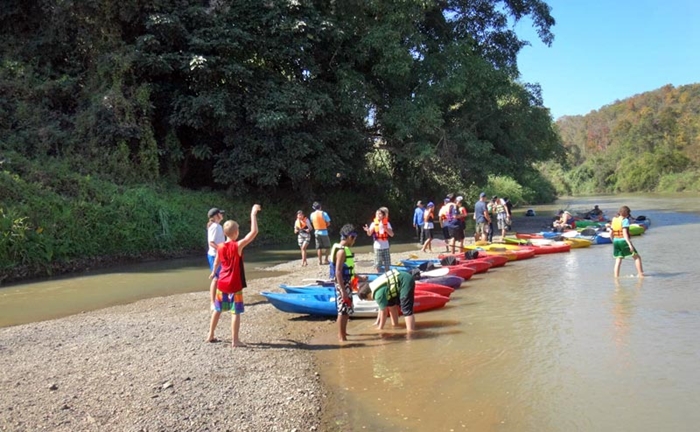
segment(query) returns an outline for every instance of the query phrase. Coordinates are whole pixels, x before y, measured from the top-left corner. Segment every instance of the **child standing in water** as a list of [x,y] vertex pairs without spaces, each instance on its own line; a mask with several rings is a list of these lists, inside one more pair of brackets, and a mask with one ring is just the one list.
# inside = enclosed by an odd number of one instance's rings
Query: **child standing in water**
[[622,206],[619,210],[618,214],[611,222],[611,235],[613,239],[613,255],[616,260],[614,267],[614,277],[618,279],[622,260],[623,259],[630,256],[634,259],[638,277],[644,277],[641,257],[631,241],[629,232],[630,222],[629,218],[631,212],[629,206]]
[[215,331],[222,311],[231,311],[232,317],[232,347],[239,347],[246,346],[239,340],[240,321],[241,315],[244,311],[243,289],[247,286],[245,277],[243,259],[243,249],[252,242],[258,233],[257,214],[262,208],[256,203],[252,208],[250,217],[251,221],[251,230],[243,239],[237,241],[239,234],[239,226],[237,222],[229,220],[224,223],[223,229],[227,239],[225,243],[219,245],[213,268],[215,269],[221,263],[221,269],[218,275],[214,269],[208,278],[216,281],[217,287],[216,292],[212,300],[215,309],[212,314],[207,342],[216,342]]

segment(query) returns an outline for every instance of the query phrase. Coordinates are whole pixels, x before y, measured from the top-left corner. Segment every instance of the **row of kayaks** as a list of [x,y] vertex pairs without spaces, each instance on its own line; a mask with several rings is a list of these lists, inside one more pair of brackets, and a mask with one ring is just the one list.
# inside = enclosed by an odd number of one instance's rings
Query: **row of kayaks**
[[[504,243],[497,244],[480,242],[465,247],[471,254],[462,253],[438,255],[438,259],[406,259],[391,268],[401,271],[410,271],[421,270],[419,279],[416,283],[414,306],[414,313],[423,312],[443,307],[449,302],[451,294],[475,274],[488,272],[490,269],[503,266],[512,261],[528,259],[540,255],[568,252],[572,249],[583,248],[596,244],[611,243],[609,234],[601,229],[590,226],[582,229],[559,233],[518,234],[504,238]],[[305,285],[279,285],[284,292],[264,292],[260,293],[278,310],[289,313],[325,316],[337,316],[334,281],[319,281]],[[357,295],[353,295],[354,317],[376,317],[379,309],[375,301],[361,300]],[[643,222],[633,224],[643,228],[630,228],[632,235],[639,235],[648,229],[650,222],[646,217]],[[378,277],[378,273],[360,273],[371,281]],[[441,261],[451,257],[453,265],[441,265]],[[426,265],[431,265],[432,269],[426,271]]]
[[[429,263],[434,269],[420,272],[419,278],[416,282],[414,301],[414,312],[418,313],[443,307],[449,302],[451,294],[475,274],[484,273],[492,268],[504,266],[510,260],[505,257],[482,252],[474,259],[466,260],[464,254],[457,254],[455,264],[442,266],[439,259],[427,260],[417,260],[407,259],[391,268],[401,271],[409,271],[422,268]],[[317,281],[306,285],[291,285],[283,284],[279,287],[285,292],[265,292],[260,293],[275,307],[283,312],[324,316],[337,316],[335,289],[332,281]],[[376,317],[378,310],[376,302],[369,300],[361,300],[357,295],[353,295],[353,317]],[[377,273],[361,273],[371,281],[380,275]]]

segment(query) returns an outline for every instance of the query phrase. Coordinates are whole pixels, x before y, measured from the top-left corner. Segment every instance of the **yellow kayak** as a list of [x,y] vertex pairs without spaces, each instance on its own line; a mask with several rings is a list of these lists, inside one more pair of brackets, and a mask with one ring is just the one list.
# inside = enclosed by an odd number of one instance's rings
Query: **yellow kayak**
[[562,240],[571,246],[572,250],[574,248],[581,248],[590,247],[592,243],[592,241],[587,239],[581,238],[563,238]]

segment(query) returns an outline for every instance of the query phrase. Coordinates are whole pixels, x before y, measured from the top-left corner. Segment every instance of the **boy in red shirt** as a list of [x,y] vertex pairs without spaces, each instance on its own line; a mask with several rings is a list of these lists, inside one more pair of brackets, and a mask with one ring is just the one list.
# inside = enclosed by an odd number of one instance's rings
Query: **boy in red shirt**
[[237,222],[229,220],[224,224],[223,229],[227,239],[225,243],[219,245],[213,268],[216,269],[220,263],[221,267],[218,277],[214,270],[208,278],[213,279],[217,278],[217,289],[212,299],[215,309],[212,315],[207,342],[216,342],[217,340],[214,336],[221,312],[230,310],[232,315],[232,347],[239,347],[246,346],[239,340],[240,316],[244,311],[244,306],[242,289],[246,287],[243,259],[243,250],[258,235],[257,214],[261,209],[260,205],[256,204],[251,209],[251,230],[243,239],[236,241],[239,235],[239,226]]

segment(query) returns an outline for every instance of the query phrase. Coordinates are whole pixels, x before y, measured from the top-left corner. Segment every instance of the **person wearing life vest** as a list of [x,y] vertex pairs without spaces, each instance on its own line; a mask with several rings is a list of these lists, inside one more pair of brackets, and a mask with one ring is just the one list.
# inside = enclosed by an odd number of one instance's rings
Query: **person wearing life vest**
[[[461,252],[463,248],[465,222],[467,211],[464,205],[462,196],[457,196],[451,204],[451,206],[447,212],[447,217],[449,233],[451,239],[450,244],[452,253]],[[448,197],[452,198],[452,193]]]
[[297,217],[294,226],[294,231],[297,236],[298,244],[300,248],[302,261],[300,266],[307,266],[307,254],[306,250],[310,242],[310,232],[312,228],[310,220],[305,216],[303,210],[297,210]]
[[449,245],[449,241],[450,237],[447,219],[447,213],[451,208],[451,201],[450,197],[446,197],[443,204],[438,213],[438,220],[439,220],[444,241],[445,242],[446,252],[450,252]]
[[331,220],[327,213],[323,210],[320,202],[314,202],[312,206],[313,210],[314,210],[309,217],[313,227],[319,265],[326,265],[329,263],[328,258],[328,252],[331,246],[328,232],[328,228],[331,224]]
[[495,197],[495,211],[497,223],[497,227],[501,232],[501,243],[505,237],[508,225],[508,221],[511,217],[507,206],[505,200],[497,197]]
[[388,209],[382,207],[377,210],[373,222],[369,225],[364,225],[364,229],[367,235],[372,237],[374,241],[373,246],[375,256],[374,265],[378,273],[384,272],[389,270],[391,264],[389,238],[394,236],[393,229],[388,219]]
[[432,252],[432,244],[434,224],[434,202],[429,202],[424,212],[424,219],[423,232],[425,240],[420,251],[425,252]]
[[347,324],[348,318],[354,311],[352,298],[353,286],[357,286],[357,281],[366,279],[355,274],[354,255],[350,249],[354,244],[358,234],[354,226],[350,224],[345,224],[340,231],[341,240],[332,247],[331,252],[330,276],[334,281],[336,292],[336,304],[338,315],[338,337],[340,341],[347,341]]
[[614,277],[618,279],[621,265],[623,259],[630,256],[634,259],[638,277],[644,277],[641,257],[631,241],[629,233],[630,219],[630,210],[628,206],[622,206],[619,211],[618,215],[610,222],[611,236],[613,239],[613,255],[616,259],[614,267]]
[[363,285],[358,293],[359,299],[375,300],[380,310],[377,328],[381,330],[384,326],[386,321],[387,315],[390,314],[393,327],[398,325],[398,308],[400,307],[405,319],[406,327],[407,332],[412,332],[416,330],[414,313],[415,289],[415,281],[413,276],[409,273],[392,269],[378,277],[367,285]]

